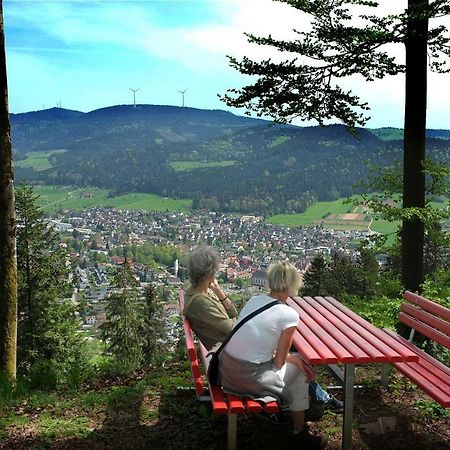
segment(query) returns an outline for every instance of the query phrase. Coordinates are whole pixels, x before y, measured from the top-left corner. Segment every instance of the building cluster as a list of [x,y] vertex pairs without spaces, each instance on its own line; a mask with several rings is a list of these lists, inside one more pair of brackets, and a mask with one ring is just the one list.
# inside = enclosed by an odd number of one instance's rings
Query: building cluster
[[[125,258],[119,250],[129,246],[139,246],[144,244],[177,246],[186,254],[195,246],[201,244],[215,246],[221,253],[223,263],[221,275],[224,281],[237,286],[244,284],[263,289],[268,281],[266,271],[271,262],[289,259],[301,272],[306,270],[313,256],[318,253],[329,254],[334,251],[354,254],[358,240],[366,239],[369,231],[335,231],[318,226],[292,228],[266,223],[261,216],[241,216],[210,212],[185,213],[181,212],[150,212],[96,207],[79,211],[65,210],[49,220],[51,224],[70,244],[68,249],[75,283],[74,302],[79,303],[81,297],[87,305],[86,326],[98,325],[105,318],[104,311],[108,296],[113,288],[111,280],[116,268],[124,264]],[[146,265],[129,257],[137,281],[143,288],[149,281],[157,284],[169,310],[185,273],[182,263],[175,259],[170,267],[159,264]]]

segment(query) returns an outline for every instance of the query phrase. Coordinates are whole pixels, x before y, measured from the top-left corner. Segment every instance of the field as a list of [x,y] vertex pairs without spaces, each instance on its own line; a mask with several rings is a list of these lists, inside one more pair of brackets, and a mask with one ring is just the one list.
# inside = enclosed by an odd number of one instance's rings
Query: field
[[174,170],[178,172],[183,171],[190,171],[194,169],[208,167],[224,167],[234,165],[235,161],[233,160],[225,160],[227,161],[216,162],[212,162],[190,161],[174,161],[169,164]]
[[362,206],[355,206],[352,204],[344,203],[345,199],[339,199],[335,201],[315,203],[302,214],[283,214],[270,217],[267,221],[271,223],[293,227],[311,225],[323,225],[325,228],[339,230],[366,230],[370,230],[385,234],[391,233],[396,230],[396,224],[381,220],[373,220],[367,210]]
[[133,193],[122,195],[115,197],[108,197],[108,191],[96,188],[85,188],[87,189],[53,186],[34,186],[35,194],[39,195],[38,204],[45,212],[50,212],[59,209],[82,209],[94,206],[102,206],[120,209],[125,209],[155,211],[187,211],[191,206],[191,200],[185,199],[180,199],[164,198],[153,194],[137,193]]
[[52,167],[52,163],[48,160],[51,155],[60,153],[64,153],[66,150],[61,149],[59,150],[41,151],[29,153],[27,154],[27,158],[22,160],[14,161],[14,165],[17,167],[30,167],[38,171],[47,169]]

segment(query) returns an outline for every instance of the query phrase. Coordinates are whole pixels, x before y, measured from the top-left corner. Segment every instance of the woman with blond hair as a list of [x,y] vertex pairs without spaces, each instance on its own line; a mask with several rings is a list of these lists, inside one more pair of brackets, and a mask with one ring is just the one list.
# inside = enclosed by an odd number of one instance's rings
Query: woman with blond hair
[[237,323],[250,314],[275,301],[271,307],[259,313],[243,324],[231,338],[220,354],[221,382],[225,392],[265,400],[276,399],[291,410],[294,436],[298,443],[306,448],[323,449],[327,443],[324,437],[311,435],[305,424],[305,412],[309,407],[308,383],[313,379],[313,373],[310,367],[304,363],[299,354],[290,354],[293,336],[299,320],[299,314],[286,304],[287,298],[297,294],[301,284],[301,278],[296,268],[288,262],[280,262],[270,266],[268,272],[269,293],[255,296],[249,300],[239,315]]

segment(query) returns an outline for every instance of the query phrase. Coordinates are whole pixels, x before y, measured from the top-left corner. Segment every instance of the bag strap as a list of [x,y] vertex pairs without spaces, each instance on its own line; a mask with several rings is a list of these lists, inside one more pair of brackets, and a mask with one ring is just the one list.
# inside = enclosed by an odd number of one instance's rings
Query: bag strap
[[241,326],[257,315],[277,304],[281,304],[280,303],[279,301],[273,301],[254,311],[238,322],[231,332],[216,351],[214,353],[218,356],[228,342]]

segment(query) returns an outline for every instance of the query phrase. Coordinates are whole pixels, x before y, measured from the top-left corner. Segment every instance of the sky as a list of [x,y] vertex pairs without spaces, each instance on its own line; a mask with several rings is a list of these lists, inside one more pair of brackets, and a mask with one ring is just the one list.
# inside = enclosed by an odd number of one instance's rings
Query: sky
[[[60,105],[64,108],[86,112],[108,106],[134,103],[132,89],[138,89],[135,103],[182,106],[183,95],[179,91],[186,90],[184,97],[185,106],[197,108],[229,110],[243,116],[244,109],[230,109],[217,97],[231,88],[239,88],[253,81],[228,65],[227,54],[241,59],[244,55],[255,59],[280,57],[272,49],[247,43],[244,31],[265,37],[268,33],[277,38],[288,38],[293,36],[292,28],[307,29],[309,22],[307,17],[288,5],[272,0],[34,0],[3,0],[10,112],[15,113],[39,110]],[[345,82],[344,87],[361,96],[371,107],[368,127],[403,127],[404,75],[399,75],[370,83],[356,77]],[[450,129],[450,74],[437,74],[429,73],[427,128]],[[407,0],[380,0],[380,10],[405,9]],[[403,57],[403,49],[392,49],[401,61]],[[296,121],[300,125],[311,125],[315,124]],[[445,24],[450,26],[450,19],[445,19]]]

